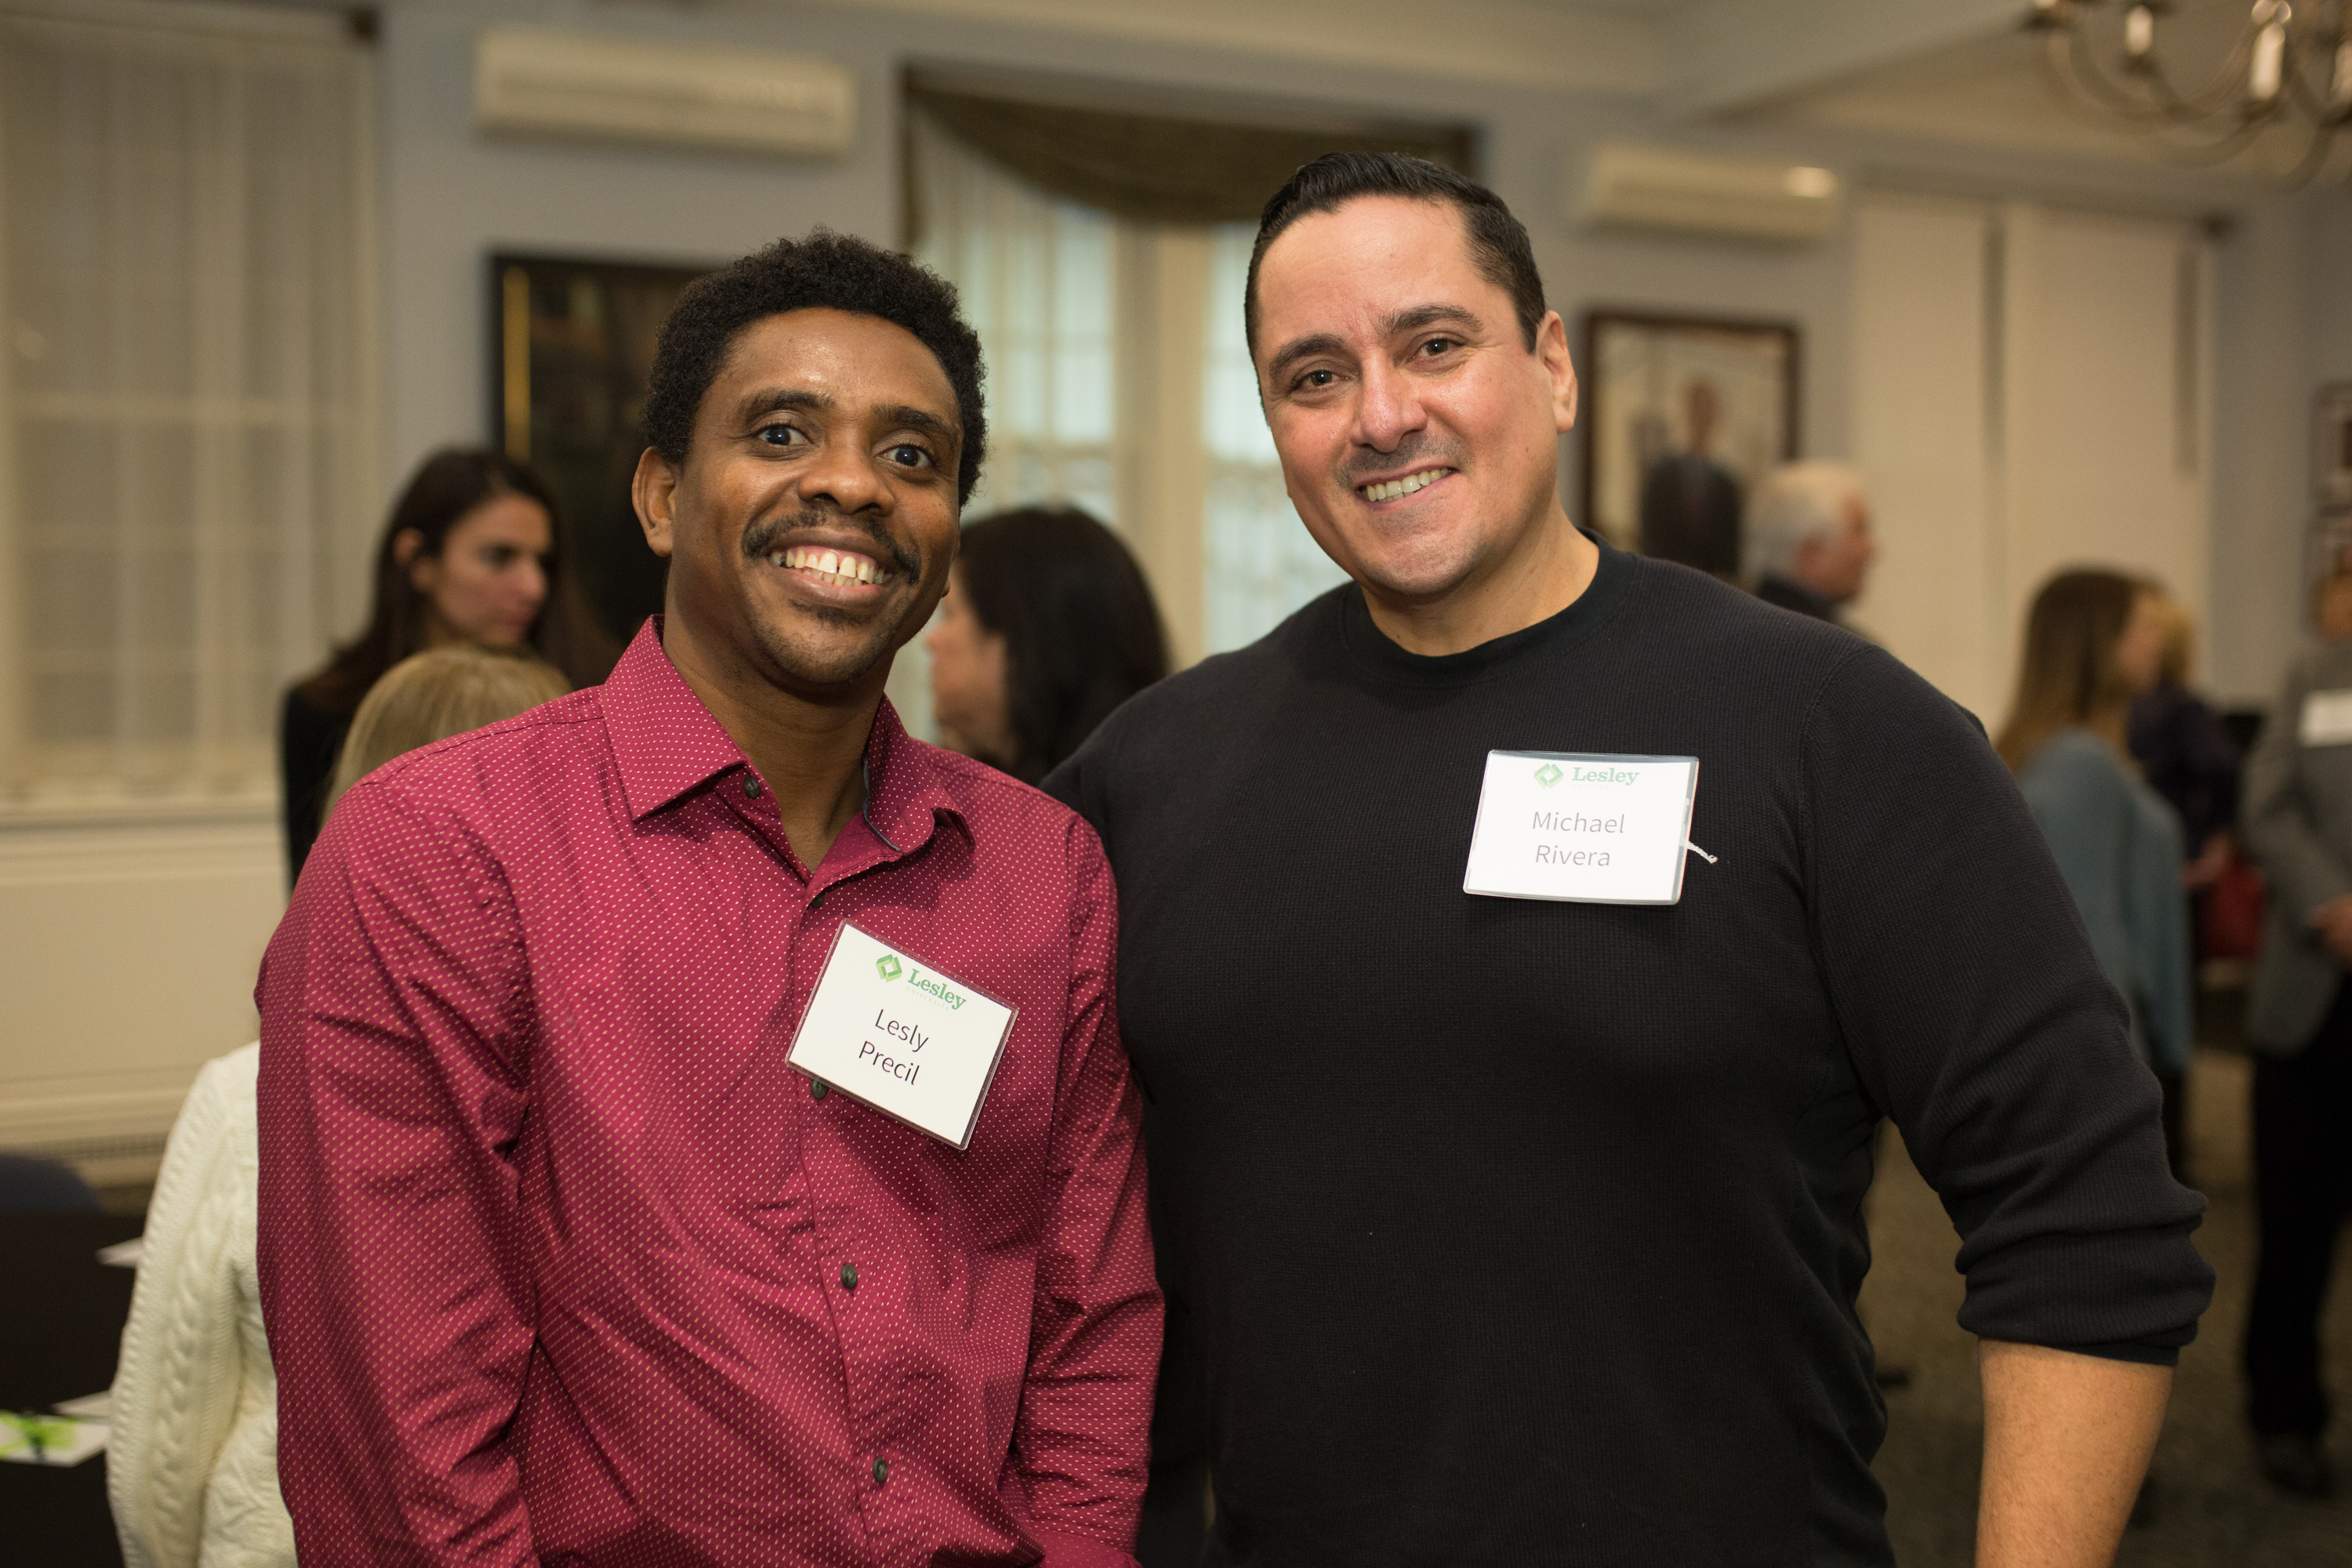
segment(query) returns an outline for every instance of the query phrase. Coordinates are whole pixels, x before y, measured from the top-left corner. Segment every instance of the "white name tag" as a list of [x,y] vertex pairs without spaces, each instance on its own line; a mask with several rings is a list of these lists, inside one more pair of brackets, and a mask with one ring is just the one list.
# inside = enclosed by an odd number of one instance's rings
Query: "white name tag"
[[790,1064],[876,1110],[965,1150],[1017,1012],[846,923],[843,924],[786,1058]]
[[2299,740],[2305,746],[2322,747],[2352,742],[2352,689],[2313,692],[2305,697],[2300,718]]
[[1481,896],[1626,904],[1673,904],[1680,899],[1698,764],[1696,758],[1491,751],[1463,886],[1465,892]]

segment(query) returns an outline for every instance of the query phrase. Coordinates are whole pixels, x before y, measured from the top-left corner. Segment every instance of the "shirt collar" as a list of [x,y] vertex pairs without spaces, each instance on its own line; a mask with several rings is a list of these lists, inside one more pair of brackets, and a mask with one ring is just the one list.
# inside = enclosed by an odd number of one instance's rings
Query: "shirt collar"
[[[602,710],[632,820],[656,813],[716,777],[750,765],[740,748],[669,662],[661,642],[662,616],[656,616],[643,626],[601,689]],[[883,699],[868,737],[864,759],[867,778],[866,822],[886,843],[904,853],[929,839],[937,810],[962,816],[921,743],[908,735],[887,699]]]

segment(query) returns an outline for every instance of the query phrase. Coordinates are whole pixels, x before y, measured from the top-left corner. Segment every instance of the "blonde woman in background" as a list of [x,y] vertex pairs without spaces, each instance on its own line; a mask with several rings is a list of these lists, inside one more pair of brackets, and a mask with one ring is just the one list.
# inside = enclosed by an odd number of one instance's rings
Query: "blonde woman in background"
[[2187,903],[2181,882],[2184,837],[2174,812],[2142,779],[2126,747],[2126,724],[2135,699],[2157,687],[2166,636],[2158,590],[2112,571],[2079,570],[2061,574],[2043,585],[2032,605],[2013,706],[1995,744],[2013,773],[2075,901],[2102,969],[2129,1005],[2132,1038],[2175,1102],[2189,1058],[2193,1029]]
[[[172,1131],[147,1217],[145,1244],[116,1375],[108,1461],[109,1494],[127,1568],[291,1568],[296,1562],[290,1521],[280,1497],[276,1469],[276,1383],[260,1314],[255,1268],[257,1045],[249,1045],[204,1067]],[[407,751],[519,714],[569,689],[560,672],[532,658],[451,646],[409,657],[384,674],[357,709],[326,799],[324,812],[359,778]]]

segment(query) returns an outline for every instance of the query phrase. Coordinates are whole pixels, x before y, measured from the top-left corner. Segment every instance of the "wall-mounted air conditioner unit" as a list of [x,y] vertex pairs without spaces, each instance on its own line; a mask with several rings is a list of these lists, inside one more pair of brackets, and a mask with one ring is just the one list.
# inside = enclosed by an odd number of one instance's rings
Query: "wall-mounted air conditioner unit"
[[1838,220],[1842,184],[1836,174],[1822,168],[1701,154],[1631,143],[1604,143],[1595,150],[1570,202],[1575,219],[1594,227],[1656,231],[1706,237],[1793,243],[1822,239]]
[[825,59],[772,51],[677,47],[539,28],[501,26],[480,34],[476,49],[475,101],[477,125],[485,132],[607,142],[647,142],[775,154],[831,155],[848,150],[856,121],[855,82],[849,71]]

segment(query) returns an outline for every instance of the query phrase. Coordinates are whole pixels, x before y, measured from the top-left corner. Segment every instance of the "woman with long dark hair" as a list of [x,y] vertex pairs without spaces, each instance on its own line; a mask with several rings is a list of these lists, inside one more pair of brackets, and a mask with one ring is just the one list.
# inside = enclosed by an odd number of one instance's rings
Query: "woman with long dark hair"
[[932,656],[933,702],[943,744],[1034,784],[1070,755],[1114,708],[1168,673],[1167,646],[1156,605],[1137,562],[1115,534],[1083,510],[1069,507],[1032,507],[998,514],[966,526],[938,622],[925,641]]
[[283,806],[290,879],[297,878],[319,831],[323,796],[354,711],[380,678],[402,659],[429,647],[465,644],[512,651],[534,643],[551,593],[555,568],[556,508],[547,487],[529,467],[492,449],[446,448],[431,455],[414,474],[395,504],[378,548],[371,616],[358,637],[336,651],[326,666],[288,691],[280,718]]
[[2100,965],[2129,1005],[2133,1039],[2167,1089],[2167,1132],[2179,1164],[2180,1088],[2191,1050],[2192,1006],[2186,895],[2181,883],[2182,830],[2172,810],[2144,780],[2126,747],[2127,720],[2136,697],[2155,688],[2161,669],[2165,629],[2156,587],[2110,571],[2074,569],[2045,583],[2031,607],[2012,708],[1995,745],[2013,773],[2079,909]]

